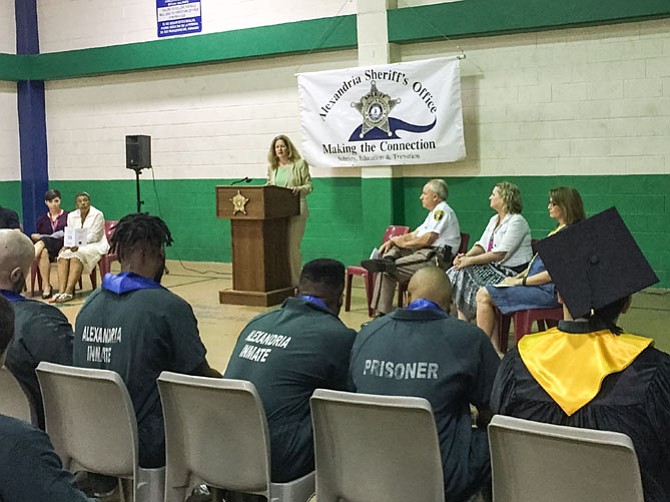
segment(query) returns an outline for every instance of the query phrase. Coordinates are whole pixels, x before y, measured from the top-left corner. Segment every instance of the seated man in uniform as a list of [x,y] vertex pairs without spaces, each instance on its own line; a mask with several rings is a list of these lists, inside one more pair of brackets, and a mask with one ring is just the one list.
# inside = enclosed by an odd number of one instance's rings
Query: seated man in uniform
[[[72,474],[62,468],[61,460],[55,452],[47,434],[24,421],[0,414],[0,501],[94,502],[76,488]],[[4,297],[0,296],[0,365],[4,353],[14,333],[14,314],[9,303]]]
[[646,502],[670,501],[670,356],[653,348],[653,340],[622,332],[615,324],[619,314],[627,309],[632,294],[659,281],[616,211],[612,208],[541,241],[538,250],[557,288],[566,319],[548,331],[523,337],[516,348],[509,351],[501,364],[492,395],[492,409],[497,413],[534,421],[619,432],[630,436],[637,452]]
[[429,212],[423,224],[410,233],[394,237],[383,244],[379,250],[382,255],[381,259],[364,260],[360,265],[372,272],[383,272],[376,277],[371,305],[379,315],[388,314],[393,308],[393,297],[398,282],[406,283],[417,270],[432,263],[441,266],[450,263],[460,246],[461,240],[458,220],[452,208],[447,204],[448,188],[447,183],[440,179],[433,179],[424,185],[420,199],[423,205]]
[[[374,394],[425,397],[432,406],[438,431],[444,475],[445,501],[466,501],[477,492],[490,487],[490,465],[486,425],[490,418],[489,399],[499,359],[486,334],[478,328],[447,314],[451,304],[451,285],[443,269],[432,266],[419,269],[409,282],[408,293],[411,303],[405,308],[373,321],[361,329],[352,349],[350,372],[351,385],[356,392]],[[474,405],[478,410],[477,428],[472,428],[470,405]]]
[[111,241],[111,251],[117,253],[122,271],[118,275],[106,274],[101,287],[94,291],[81,309],[77,318],[73,346],[73,362],[74,366],[111,370],[119,373],[126,385],[137,416],[139,445],[139,465],[145,468],[157,468],[165,465],[165,444],[163,418],[156,380],[162,371],[214,377],[222,376],[210,367],[205,357],[206,350],[200,338],[195,317],[189,304],[159,284],[165,268],[165,246],[172,244],[171,232],[160,218],[146,214],[130,214],[120,220]]
[[338,317],[341,306],[345,271],[342,263],[328,259],[316,259],[305,264],[300,275],[297,298],[287,298],[280,309],[256,317],[241,332],[223,377],[251,381],[258,390],[267,416],[271,447],[271,477],[273,482],[288,482],[314,471],[314,454],[309,400],[315,389],[345,390],[351,348],[356,333],[344,325]]
[[25,299],[21,294],[34,257],[34,247],[29,238],[22,233],[6,229],[0,229],[0,294],[12,304],[15,317],[15,328],[14,337],[7,350],[6,365],[19,382],[28,395],[35,409],[39,427],[44,429],[44,414],[41,394],[35,370],[41,361],[70,365],[72,361],[72,328],[64,314],[57,308],[42,302]]

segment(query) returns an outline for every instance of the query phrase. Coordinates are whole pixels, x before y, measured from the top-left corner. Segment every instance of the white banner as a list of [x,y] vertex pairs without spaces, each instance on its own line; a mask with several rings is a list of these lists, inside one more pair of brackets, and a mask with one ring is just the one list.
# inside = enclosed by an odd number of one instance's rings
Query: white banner
[[304,158],[311,164],[322,167],[389,165],[453,162],[465,158],[460,81],[460,61],[454,57],[420,61],[299,74],[298,78]]

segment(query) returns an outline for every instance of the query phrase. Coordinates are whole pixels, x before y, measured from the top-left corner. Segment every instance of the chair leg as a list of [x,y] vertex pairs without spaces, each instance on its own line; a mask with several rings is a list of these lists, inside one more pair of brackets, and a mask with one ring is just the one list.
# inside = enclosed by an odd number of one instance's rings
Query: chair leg
[[351,305],[352,282],[353,277],[352,274],[347,274],[346,278],[346,282],[345,305],[345,311],[350,311]]
[[94,267],[90,274],[90,279],[92,286],[92,290],[98,289],[97,288],[97,267],[98,266]]
[[[506,353],[508,349],[509,332],[511,325],[511,319],[512,319],[510,315],[504,315],[498,311],[497,333],[498,339],[498,344],[501,352]],[[517,326],[515,322],[515,334],[516,332]]]
[[397,286],[398,290],[397,301],[397,308],[403,308],[404,304],[405,289],[399,281]]
[[34,260],[31,266],[31,296],[35,297],[35,279],[37,279],[39,291],[43,290],[42,289],[42,277],[40,272],[38,263]]
[[120,488],[119,493],[121,502],[133,502],[134,498],[134,479],[128,479],[122,478],[119,480],[120,484]]
[[100,276],[102,280],[106,274],[110,272],[111,262],[108,257],[109,256],[104,255],[98,263],[98,267],[100,272]]
[[368,316],[373,318],[374,314],[374,310],[372,307],[372,303],[373,293],[375,281],[375,274],[371,273],[367,273],[364,277],[365,284],[366,298],[368,310]]
[[546,319],[542,321],[546,323],[546,329],[552,328],[557,326],[559,321],[554,319]]
[[529,311],[518,311],[513,314],[514,321],[514,325],[515,339],[517,344],[522,337],[531,332],[532,326],[532,322],[530,316]]

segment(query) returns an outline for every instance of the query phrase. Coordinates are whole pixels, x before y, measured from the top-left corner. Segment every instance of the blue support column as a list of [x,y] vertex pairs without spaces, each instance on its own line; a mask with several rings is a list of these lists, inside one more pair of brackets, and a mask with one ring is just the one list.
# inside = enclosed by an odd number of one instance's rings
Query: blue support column
[[[44,81],[19,81],[17,85],[19,134],[20,150],[23,223],[25,232],[29,234],[34,232],[36,219],[45,209],[43,196],[48,187],[48,172]],[[17,54],[39,54],[39,43],[36,0],[15,0]]]

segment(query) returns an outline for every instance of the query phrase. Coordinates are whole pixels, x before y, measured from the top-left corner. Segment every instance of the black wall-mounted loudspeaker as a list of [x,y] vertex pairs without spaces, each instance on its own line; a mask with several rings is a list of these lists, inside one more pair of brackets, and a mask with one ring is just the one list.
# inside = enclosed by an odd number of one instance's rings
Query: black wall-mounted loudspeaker
[[140,169],[151,168],[151,136],[145,135],[126,135],[126,168],[136,170]]

